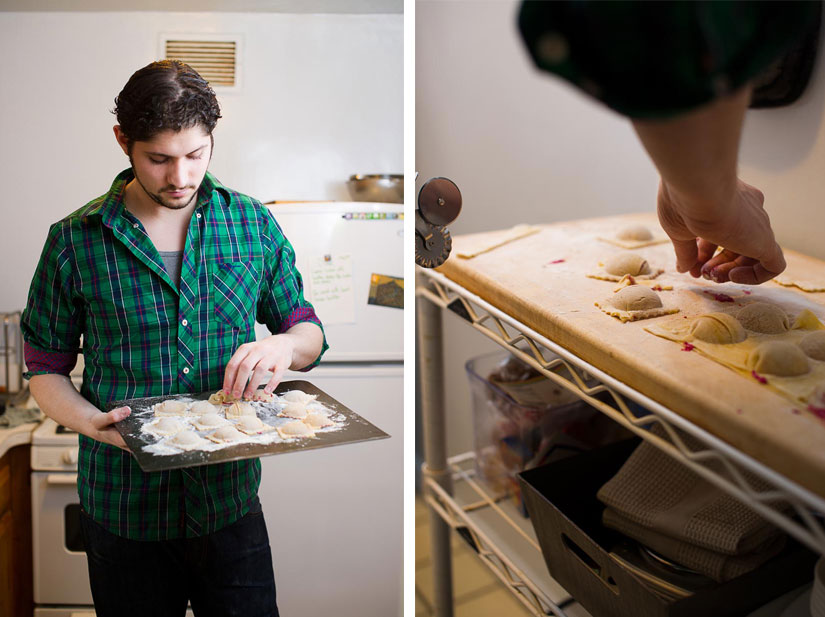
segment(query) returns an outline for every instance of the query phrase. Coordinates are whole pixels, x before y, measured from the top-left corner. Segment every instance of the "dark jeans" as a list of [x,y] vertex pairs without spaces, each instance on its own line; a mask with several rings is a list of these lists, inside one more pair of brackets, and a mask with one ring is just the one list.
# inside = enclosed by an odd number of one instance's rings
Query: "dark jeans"
[[257,499],[248,514],[234,523],[212,534],[195,538],[151,542],[135,541],[112,534],[91,519],[84,511],[81,515],[81,526],[86,549],[95,610],[98,617],[183,617],[189,600],[196,617],[226,616],[261,617],[279,617],[269,541],[260,503]]

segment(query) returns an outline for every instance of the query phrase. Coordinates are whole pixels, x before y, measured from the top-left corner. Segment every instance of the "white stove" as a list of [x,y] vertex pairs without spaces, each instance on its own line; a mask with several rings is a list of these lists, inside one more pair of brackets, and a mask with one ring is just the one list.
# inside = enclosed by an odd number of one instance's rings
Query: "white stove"
[[35,617],[94,614],[86,560],[80,527],[80,509],[77,487],[78,434],[59,426],[52,418],[47,418],[32,433],[31,461],[32,475],[32,514]]

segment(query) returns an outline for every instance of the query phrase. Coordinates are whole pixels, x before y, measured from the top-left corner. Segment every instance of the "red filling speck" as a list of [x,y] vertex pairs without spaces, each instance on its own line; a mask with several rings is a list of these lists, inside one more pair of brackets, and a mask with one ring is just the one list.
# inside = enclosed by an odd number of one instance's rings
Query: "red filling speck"
[[766,378],[760,375],[754,370],[752,370],[751,373],[754,378],[759,382],[762,384],[767,384],[768,382]]
[[740,415],[743,413],[742,409],[736,409],[736,413]]
[[790,412],[796,415],[797,415],[801,414],[800,410],[795,408],[792,408]]
[[663,289],[660,285],[656,285],[651,288],[651,289],[655,291],[663,291]]
[[550,264],[555,264],[562,263],[566,261],[565,259],[558,259],[548,262],[548,266]]
[[825,420],[825,408],[817,407],[813,405],[808,405],[807,409],[819,418]]
[[746,290],[742,290],[744,294],[749,295],[753,294],[752,293],[751,291]]
[[696,348],[695,347],[695,346],[688,342],[684,342],[681,351],[691,351]]
[[716,301],[721,302],[734,302],[734,299],[730,296],[726,294],[722,293],[716,293],[705,290],[704,293],[713,297]]

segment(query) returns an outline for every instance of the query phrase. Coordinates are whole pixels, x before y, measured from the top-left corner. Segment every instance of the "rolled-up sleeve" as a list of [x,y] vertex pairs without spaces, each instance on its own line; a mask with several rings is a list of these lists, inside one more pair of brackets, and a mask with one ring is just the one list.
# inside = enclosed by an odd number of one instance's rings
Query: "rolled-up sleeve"
[[[258,321],[266,325],[272,334],[282,334],[294,325],[304,322],[315,323],[323,331],[323,326],[312,305],[304,298],[302,277],[295,266],[295,254],[293,248],[285,236],[271,213],[266,208],[260,208],[263,219],[263,233],[266,244],[264,279],[258,301],[257,312]],[[324,334],[321,352],[313,362],[300,370],[307,371],[319,364],[322,356],[329,347]]]
[[84,318],[83,303],[76,297],[70,255],[63,234],[63,226],[58,223],[51,227],[31,284],[26,307],[23,312],[21,321],[26,367],[25,378],[29,379],[35,375],[55,373],[68,376],[76,364],[79,351]]

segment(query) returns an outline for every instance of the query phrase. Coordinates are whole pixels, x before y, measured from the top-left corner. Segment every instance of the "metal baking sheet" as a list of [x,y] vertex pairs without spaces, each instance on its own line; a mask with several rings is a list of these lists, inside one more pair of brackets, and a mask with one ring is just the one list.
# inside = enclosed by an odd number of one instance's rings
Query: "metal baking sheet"
[[[152,452],[150,448],[161,440],[141,431],[144,424],[154,419],[152,407],[161,401],[175,399],[191,401],[206,400],[214,391],[195,394],[186,394],[115,401],[107,405],[107,410],[128,405],[132,411],[131,415],[115,425],[142,469],[147,472],[174,469],[307,450],[363,441],[386,438],[390,436],[309,382],[300,380],[282,382],[275,390],[276,395],[292,390],[300,390],[308,394],[318,395],[316,400],[331,410],[329,415],[339,426],[318,431],[315,436],[285,440],[279,439],[272,443],[262,443],[248,442],[223,446],[213,450],[196,450],[165,454]],[[276,403],[255,403],[257,415],[266,424],[276,427],[294,420],[276,416],[280,408]],[[204,431],[197,431],[203,437]]]

